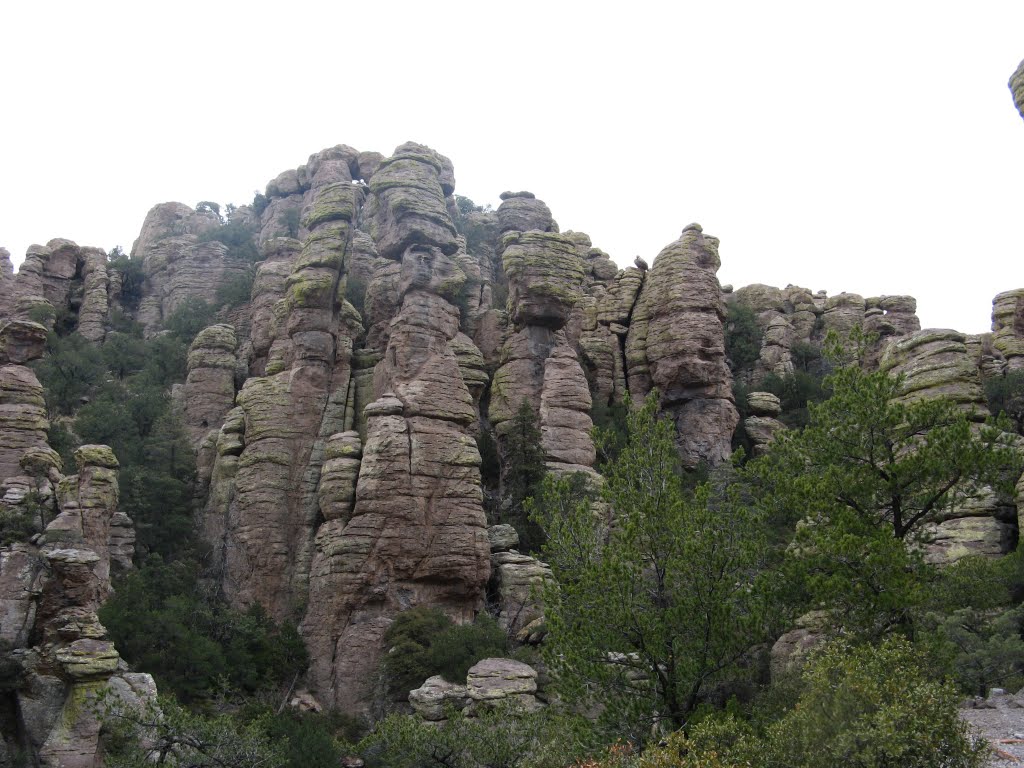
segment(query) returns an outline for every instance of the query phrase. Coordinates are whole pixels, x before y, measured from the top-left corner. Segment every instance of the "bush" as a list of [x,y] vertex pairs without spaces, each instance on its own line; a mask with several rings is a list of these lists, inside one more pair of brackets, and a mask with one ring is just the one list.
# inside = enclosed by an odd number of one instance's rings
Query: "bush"
[[550,708],[534,713],[525,713],[509,705],[479,711],[474,718],[454,710],[441,723],[428,723],[415,716],[394,714],[377,723],[373,732],[358,745],[358,750],[370,768],[515,768],[519,766],[550,767],[571,765],[585,754],[590,729],[582,718],[553,712]]
[[255,243],[255,232],[253,227],[244,221],[237,219],[203,232],[199,237],[199,242],[205,242],[218,241],[227,246],[227,258],[233,260],[254,263],[260,260],[260,255]]
[[1018,433],[1024,434],[1024,369],[1007,372],[1005,376],[992,378],[985,382],[985,391],[989,409],[994,415],[1003,413],[1012,420]]
[[47,406],[50,413],[70,414],[81,405],[83,398],[90,394],[103,379],[106,372],[101,350],[76,333],[62,338],[52,333],[48,336],[46,356],[31,364],[44,389]]
[[215,308],[209,305],[205,300],[189,296],[164,319],[164,326],[173,336],[186,345],[190,343],[200,331],[209,326],[213,321],[215,313]]
[[463,682],[470,667],[483,658],[504,656],[507,652],[507,637],[490,616],[481,613],[473,624],[455,625],[440,609],[424,606],[418,606],[399,615],[385,633],[384,639],[390,650],[384,657],[383,668],[389,692],[397,696],[403,696],[432,676],[441,675],[450,682]]
[[798,369],[791,374],[784,376],[769,373],[759,385],[761,390],[774,394],[780,398],[782,409],[779,420],[792,429],[803,428],[809,421],[808,403],[825,401],[829,394],[821,376]]
[[143,265],[141,260],[133,260],[127,256],[117,247],[108,254],[109,261],[109,268],[120,273],[121,281],[120,301],[123,306],[133,310],[137,308],[143,296],[145,281],[145,274]]
[[725,332],[725,352],[733,373],[748,369],[759,359],[763,335],[755,313],[748,305],[738,302],[728,304]]
[[525,552],[538,552],[544,541],[543,531],[536,523],[530,520],[524,505],[526,500],[535,496],[547,472],[541,434],[537,418],[530,403],[524,398],[504,433],[503,449],[504,467],[502,495],[503,521],[513,525],[519,534],[521,550]]
[[250,302],[253,283],[256,275],[255,268],[251,266],[241,272],[232,275],[219,286],[216,291],[216,301],[218,306],[226,305],[231,309]]
[[257,604],[244,611],[234,610],[212,595],[205,594],[197,579],[198,563],[187,560],[166,564],[159,556],[152,556],[135,572],[129,573],[117,583],[115,595],[100,609],[100,617],[124,658],[136,667],[152,673],[162,690],[169,690],[184,702],[194,702],[224,690],[249,694],[265,689],[275,689],[287,684],[306,667],[309,659],[295,625],[274,623]]
[[966,723],[958,716],[959,695],[952,686],[930,680],[921,660],[907,639],[893,635],[877,646],[850,647],[842,643],[832,643],[816,654],[803,675],[804,689],[795,708],[769,729],[771,766],[799,768],[831,768],[842,765],[870,768],[931,768],[939,764],[948,768],[975,768],[985,764],[986,745],[972,742]]

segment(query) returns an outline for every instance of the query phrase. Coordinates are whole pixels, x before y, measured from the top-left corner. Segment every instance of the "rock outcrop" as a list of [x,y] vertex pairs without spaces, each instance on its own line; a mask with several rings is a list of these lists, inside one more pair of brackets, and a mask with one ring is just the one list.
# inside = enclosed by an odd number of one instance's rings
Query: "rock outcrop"
[[237,338],[233,327],[225,324],[217,324],[204,329],[194,338],[188,353],[188,371],[184,389],[184,422],[195,444],[213,430],[219,430],[228,412],[234,406]]
[[661,407],[671,415],[676,424],[681,455],[685,464],[693,468],[702,462],[714,465],[724,462],[731,453],[731,437],[739,419],[731,391],[732,378],[725,359],[723,323],[725,312],[716,275],[720,263],[717,238],[704,235],[700,226],[693,224],[685,228],[680,238],[661,251],[645,280],[631,319],[626,345],[629,390],[634,402],[641,402],[652,389],[658,389]]
[[149,674],[128,672],[96,614],[109,593],[111,570],[130,568],[134,537],[130,519],[118,511],[117,460],[108,446],[86,445],[74,452],[79,474],[66,477],[59,475],[60,458],[37,449],[27,452],[21,466],[38,477],[56,481],[60,512],[31,543],[18,543],[0,549],[0,638],[17,647],[15,654],[23,668],[22,679],[13,699],[20,727],[20,746],[35,764],[49,768],[90,768],[101,763],[100,742],[102,724],[92,702],[104,688],[128,707],[142,707],[156,699],[156,688]]
[[[881,369],[895,376],[903,376],[901,400],[907,402],[939,398],[955,403],[980,425],[989,414],[977,365],[967,348],[965,335],[955,331],[942,329],[927,329],[890,341],[883,351],[880,363]],[[927,559],[939,563],[952,562],[968,555],[1002,555],[1015,548],[1018,533],[1016,511],[1010,500],[1000,499],[989,489],[978,489],[977,493],[956,507],[947,511],[928,527]]]
[[1014,104],[1021,116],[1024,117],[1024,61],[1022,61],[1009,80],[1008,87],[1010,88]]

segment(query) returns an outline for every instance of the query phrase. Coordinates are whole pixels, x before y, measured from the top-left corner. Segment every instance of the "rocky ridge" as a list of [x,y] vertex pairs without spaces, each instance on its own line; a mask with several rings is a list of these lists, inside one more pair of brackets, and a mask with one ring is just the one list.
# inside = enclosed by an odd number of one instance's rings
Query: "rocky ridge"
[[[47,330],[74,331],[101,344],[117,310],[135,318],[151,336],[187,301],[218,302],[218,289],[253,267],[235,258],[222,228],[245,226],[258,254],[248,303],[220,313],[193,341],[176,401],[199,459],[197,527],[210,550],[209,573],[233,606],[260,603],[273,618],[297,620],[312,660],[306,684],[319,702],[353,712],[368,712],[384,633],[397,613],[427,603],[459,622],[470,621],[492,597],[501,627],[525,639],[542,635],[542,608],[535,595],[551,571],[486,517],[478,438],[493,433],[503,470],[508,465],[508,427],[524,400],[538,421],[545,463],[555,473],[583,472],[597,484],[592,413],[658,392],[661,408],[676,424],[680,454],[690,467],[727,462],[740,417],[757,453],[783,428],[778,397],[755,389],[738,404],[733,386],[794,373],[830,330],[842,335],[857,326],[878,336],[870,362],[905,376],[907,396],[951,397],[983,417],[983,381],[1024,366],[1024,291],[1008,291],[995,298],[992,334],[974,339],[946,331],[921,331],[913,297],[815,293],[796,286],[719,286],[719,241],[692,223],[652,261],[621,269],[582,232],[561,232],[548,206],[530,192],[505,192],[497,211],[460,208],[451,161],[428,147],[409,142],[387,156],[340,145],[315,153],[304,165],[277,175],[252,205],[234,210],[226,223],[213,211],[164,202],[149,212],[130,256],[143,278],[130,301],[125,276],[102,252],[59,239],[32,249],[17,276],[0,251],[0,475],[4,504],[41,503],[39,542],[4,548],[5,627],[21,647],[31,634],[102,643],[103,628],[87,621],[74,639],[57,631],[66,597],[44,598],[36,564],[64,550],[91,554],[57,555],[50,567],[76,595],[89,583],[74,610],[92,612],[110,588],[109,571],[131,567],[131,522],[116,509],[115,461],[96,449],[69,481],[46,443],[47,416],[38,379],[24,363],[42,354]],[[940,522],[933,559],[947,561],[969,552],[999,555],[1017,545],[1017,513],[1008,500],[994,500]],[[726,346],[730,307],[738,303],[753,309],[759,334],[757,359],[747,368],[731,365]],[[91,645],[105,676],[119,669],[114,649]],[[427,682],[424,702],[463,696]],[[64,535],[77,544],[58,549]]]

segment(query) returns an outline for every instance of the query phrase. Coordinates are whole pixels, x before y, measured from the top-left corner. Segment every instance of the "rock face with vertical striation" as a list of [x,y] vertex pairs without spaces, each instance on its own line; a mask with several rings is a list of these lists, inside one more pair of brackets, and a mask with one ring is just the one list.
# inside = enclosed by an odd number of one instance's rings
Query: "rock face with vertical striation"
[[1001,293],[994,297],[992,315],[992,345],[1003,355],[1008,370],[1018,370],[1024,368],[1024,288]]
[[365,408],[367,433],[350,518],[327,519],[318,532],[310,587],[310,605],[302,629],[314,646],[311,674],[316,688],[345,710],[366,707],[372,693],[373,672],[378,662],[383,634],[395,614],[419,604],[437,605],[456,621],[469,621],[482,606],[484,585],[489,575],[488,547],[479,474],[480,456],[469,428],[477,419],[473,400],[450,342],[459,334],[459,311],[450,301],[459,291],[465,278],[454,258],[435,245],[412,243],[403,251],[399,285],[403,298],[401,311],[393,323],[385,354],[374,370],[374,391],[382,394]]
[[225,324],[217,324],[203,329],[194,339],[188,352],[188,372],[185,384],[184,420],[193,442],[197,443],[212,430],[218,430],[234,404],[235,394],[235,378],[237,338],[233,327]]
[[629,389],[634,402],[640,402],[653,389],[658,389],[661,406],[675,420],[683,462],[692,467],[704,462],[714,465],[726,460],[731,452],[731,438],[739,418],[731,393],[731,376],[725,360],[723,323],[725,311],[716,274],[720,264],[717,238],[704,235],[699,225],[693,224],[684,229],[680,238],[661,251],[646,278],[630,324],[626,345]]
[[[591,473],[596,456],[590,433],[592,396],[577,353],[563,330],[583,295],[584,263],[573,237],[540,230],[520,231],[509,229],[501,236],[500,255],[509,286],[510,330],[502,348],[492,384],[489,417],[496,430],[503,451],[505,430],[524,400],[536,411],[542,435],[542,444],[550,471]],[[513,225],[554,227],[542,213],[548,209],[528,193],[506,194],[497,214],[504,229]]]
[[[205,575],[236,609],[259,603],[275,620],[297,619],[312,660],[306,683],[320,702],[355,713],[372,710],[383,635],[397,614],[417,605],[436,606],[457,622],[471,622],[491,597],[506,631],[536,643],[545,631],[536,590],[552,576],[546,564],[516,550],[514,529],[486,528],[485,511],[501,516],[502,476],[509,469],[509,430],[524,400],[536,417],[546,468],[559,474],[581,473],[598,485],[591,429],[657,388],[663,409],[675,422],[681,455],[689,467],[726,461],[738,419],[725,347],[726,304],[745,303],[757,319],[737,380],[751,391],[744,426],[757,454],[782,430],[779,399],[755,386],[766,377],[821,372],[817,356],[826,333],[860,327],[881,337],[871,360],[907,374],[907,397],[949,396],[967,408],[981,404],[979,370],[991,377],[1024,365],[1020,291],[997,296],[992,335],[966,340],[941,332],[921,333],[913,297],[815,293],[799,286],[720,287],[718,241],[692,224],[651,263],[638,256],[622,269],[583,232],[560,230],[547,205],[530,192],[505,192],[496,211],[455,196],[453,163],[433,149],[409,141],[387,156],[336,144],[273,178],[251,205],[231,210],[226,223],[204,205],[160,204],[147,214],[128,268],[113,268],[104,253],[60,239],[32,248],[18,276],[0,250],[0,508],[18,511],[36,503],[36,541],[0,549],[0,635],[23,646],[37,637],[53,640],[47,664],[18,693],[36,752],[52,763],[87,764],[96,728],[85,718],[64,742],[50,737],[67,692],[102,681],[144,699],[147,685],[113,673],[119,659],[94,616],[114,570],[131,568],[134,526],[116,506],[116,459],[97,446],[82,448],[77,475],[64,477],[60,457],[46,445],[47,417],[39,382],[24,364],[43,353],[47,331],[57,328],[103,344],[115,306],[154,337],[180,307],[206,301],[217,314],[191,344],[187,379],[173,397],[197,451],[196,529],[209,550]],[[415,693],[414,707],[436,719],[445,701],[472,709],[509,697],[534,707],[535,673],[494,659],[473,672],[468,687],[429,681]],[[1004,506],[981,505],[940,522],[929,558],[951,560],[967,552],[1002,553],[1017,533]],[[251,292],[219,307],[223,289],[252,278]]]
[[96,613],[110,592],[110,573],[131,567],[131,549],[135,538],[130,518],[118,511],[117,460],[109,446],[84,445],[74,452],[79,474],[61,477],[59,457],[49,449],[31,449],[24,455],[21,467],[39,482],[55,481],[60,512],[31,543],[17,543],[0,549],[0,638],[23,648],[24,671],[10,704],[19,721],[19,743],[33,763],[50,768],[91,768],[102,763],[100,739],[102,724],[93,703],[104,688],[127,706],[140,708],[156,699],[156,688],[149,674],[127,674]]

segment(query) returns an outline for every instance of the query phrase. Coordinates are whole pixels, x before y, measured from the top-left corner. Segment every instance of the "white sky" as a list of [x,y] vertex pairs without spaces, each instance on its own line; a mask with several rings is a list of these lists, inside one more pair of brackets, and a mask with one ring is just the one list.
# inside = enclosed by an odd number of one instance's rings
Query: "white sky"
[[994,294],[1024,285],[1024,128],[1005,83],[1024,54],[1024,2],[661,2],[384,2],[205,2],[36,2],[4,2],[0,8],[0,241],[19,262],[28,244],[65,236],[85,245],[130,247],[150,206],[167,200],[247,203],[273,176],[338,142],[387,154],[406,139],[425,143],[453,158],[459,193],[495,206],[503,189],[530,189],[549,204],[563,229],[583,230],[624,266],[640,253],[649,261],[692,220],[721,239],[722,283],[796,283],[816,290],[914,294],[923,325],[987,331]]

